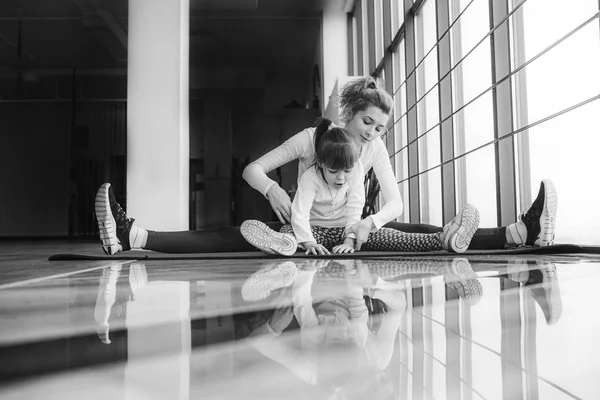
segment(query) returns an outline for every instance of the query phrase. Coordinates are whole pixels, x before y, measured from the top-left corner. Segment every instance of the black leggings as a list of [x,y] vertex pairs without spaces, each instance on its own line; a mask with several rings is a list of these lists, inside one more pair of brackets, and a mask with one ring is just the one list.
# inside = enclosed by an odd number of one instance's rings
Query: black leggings
[[[148,230],[148,237],[145,249],[165,253],[200,253],[252,251],[256,249],[241,236],[239,227],[226,227],[218,229],[203,231],[174,231],[160,232]],[[472,239],[469,249],[503,249],[506,242],[506,227],[486,228],[478,229]],[[434,233],[441,232],[443,228],[431,225],[391,222],[385,225],[386,227],[409,233]],[[266,223],[271,229],[279,231],[283,225],[279,222]]]

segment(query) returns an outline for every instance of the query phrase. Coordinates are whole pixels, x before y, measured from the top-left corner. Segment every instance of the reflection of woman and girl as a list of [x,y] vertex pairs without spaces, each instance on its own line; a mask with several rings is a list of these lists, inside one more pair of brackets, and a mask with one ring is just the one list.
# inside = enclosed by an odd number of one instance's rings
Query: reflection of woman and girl
[[[357,269],[354,260],[305,261],[299,269],[290,262],[286,262],[284,267],[276,266],[275,271],[295,269],[295,273],[274,274],[268,269],[256,273],[265,276],[266,280],[257,279],[257,274],[242,289],[245,298],[258,299],[270,294],[270,290],[265,290],[265,286],[278,287],[283,291],[291,292],[291,307],[282,307],[276,310],[268,321],[255,329],[248,337],[248,342],[261,353],[284,366],[302,380],[312,385],[318,385],[327,391],[337,393],[335,398],[364,397],[368,390],[372,399],[378,392],[389,396],[391,389],[389,380],[384,372],[391,358],[394,342],[400,323],[400,312],[406,308],[405,294],[396,286],[396,290],[387,290],[371,285],[373,277],[366,268]],[[385,302],[386,318],[381,318],[375,332],[368,329],[379,316],[373,312],[385,312],[378,301]],[[298,335],[283,333],[294,317],[300,329]],[[364,294],[363,286],[371,287],[370,297]]]
[[[337,398],[363,398],[368,393],[370,398],[384,397],[390,394],[391,384],[385,371],[391,359],[395,340],[407,302],[406,294],[399,280],[424,275],[443,275],[445,284],[456,290],[461,298],[472,304],[481,296],[481,285],[467,260],[462,257],[451,260],[411,259],[407,261],[385,259],[371,260],[357,260],[281,261],[276,265],[264,268],[249,277],[242,287],[242,297],[248,301],[277,301],[281,306],[274,311],[271,317],[253,330],[249,337],[249,343],[264,355],[284,366],[307,383],[320,386],[336,394]],[[297,335],[292,334],[293,321],[294,317],[300,329]]]

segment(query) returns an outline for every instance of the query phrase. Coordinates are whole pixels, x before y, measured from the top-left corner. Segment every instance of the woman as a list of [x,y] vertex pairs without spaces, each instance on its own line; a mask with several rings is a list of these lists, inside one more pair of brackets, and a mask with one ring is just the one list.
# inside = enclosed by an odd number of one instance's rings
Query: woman
[[[370,232],[379,230],[383,225],[407,232],[424,233],[443,232],[445,250],[464,251],[467,244],[475,218],[471,208],[457,216],[445,228],[419,224],[399,224],[392,221],[402,213],[402,201],[385,146],[379,138],[386,130],[393,108],[393,101],[390,95],[378,86],[373,78],[367,77],[350,82],[341,93],[340,102],[344,127],[353,135],[361,147],[360,158],[366,172],[372,167],[380,184],[385,204],[378,212],[356,223],[349,231],[356,235],[355,249],[359,250],[366,241]],[[189,253],[247,251],[255,249],[241,235],[238,227],[230,227],[209,231],[157,232],[137,227],[115,200],[109,183],[104,183],[96,195],[96,212],[103,249],[107,254],[137,248],[169,253]],[[291,220],[291,201],[287,193],[274,181],[267,177],[267,173],[295,159],[299,160],[299,179],[312,163],[314,152],[311,138],[315,128],[307,128],[258,160],[248,165],[242,174],[245,180],[268,199],[280,222],[268,224],[271,229],[278,231],[285,222]],[[519,221],[506,227],[476,230],[469,248],[503,248],[507,245],[549,245],[553,244],[556,209],[556,193],[551,182],[546,180],[541,183],[539,194],[529,211],[521,216]]]

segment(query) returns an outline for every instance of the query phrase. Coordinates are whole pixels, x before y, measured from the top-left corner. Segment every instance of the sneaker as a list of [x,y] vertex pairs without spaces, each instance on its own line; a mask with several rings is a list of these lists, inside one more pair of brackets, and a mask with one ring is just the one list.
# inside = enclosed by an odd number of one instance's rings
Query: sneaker
[[114,196],[110,183],[104,183],[98,190],[95,200],[95,213],[99,228],[103,251],[108,255],[112,255],[118,252],[131,249],[129,238],[129,234],[134,221],[134,218],[128,218],[125,212],[117,202]]
[[470,204],[465,204],[454,219],[444,226],[440,239],[445,250],[463,254],[468,248],[472,238],[479,225],[480,216],[476,207]]
[[297,250],[297,242],[294,236],[290,234],[274,231],[265,224],[256,220],[247,220],[242,223],[240,227],[240,232],[245,239],[251,244],[266,253],[271,254],[274,252],[281,255],[290,256],[294,254]]
[[528,211],[522,214],[520,218],[527,228],[527,234],[526,245],[535,246],[549,246],[554,243],[557,205],[557,194],[553,183],[549,180],[545,179],[541,183],[539,192],[537,197]]
[[558,281],[556,265],[551,263],[536,261],[538,269],[530,270],[528,278],[524,285],[530,292],[532,296],[538,304],[543,313],[548,325],[554,324],[559,320],[562,313],[562,303]]
[[275,290],[290,286],[294,281],[298,272],[296,265],[290,261],[286,261],[271,267],[265,267],[251,275],[244,283],[241,290],[242,298],[246,301],[259,301],[265,299]]
[[453,262],[448,262],[443,271],[443,275],[445,284],[456,291],[460,297],[468,303],[472,305],[476,303],[481,299],[483,292],[482,286],[469,262],[466,258],[456,258],[451,261]]

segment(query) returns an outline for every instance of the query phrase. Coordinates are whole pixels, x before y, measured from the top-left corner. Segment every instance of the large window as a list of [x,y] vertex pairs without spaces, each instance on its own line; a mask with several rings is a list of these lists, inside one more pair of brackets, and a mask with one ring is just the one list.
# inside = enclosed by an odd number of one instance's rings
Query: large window
[[[600,215],[591,204],[600,194],[599,186],[592,183],[600,141],[598,113],[600,109],[600,40],[599,5],[598,0],[579,0],[576,6],[557,0],[449,0],[435,1],[357,0],[353,15],[361,36],[355,46],[361,47],[355,56],[360,75],[372,74],[382,79],[394,98],[394,116],[387,139],[390,158],[405,205],[404,215],[398,220],[443,225],[467,202],[476,205],[481,212],[481,227],[494,227],[516,221],[520,211],[527,211],[537,194],[541,179],[551,179],[555,184],[559,197],[556,242],[590,244],[600,242]],[[370,6],[374,15],[372,27],[368,25],[366,17]],[[368,51],[369,36],[377,50]]]

